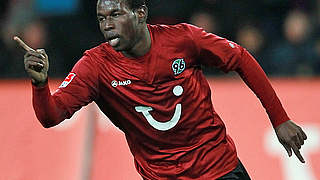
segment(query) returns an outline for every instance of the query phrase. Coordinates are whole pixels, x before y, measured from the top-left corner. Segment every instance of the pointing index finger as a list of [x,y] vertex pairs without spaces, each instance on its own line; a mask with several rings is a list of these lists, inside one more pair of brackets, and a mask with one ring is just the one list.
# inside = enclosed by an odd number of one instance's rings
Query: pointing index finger
[[30,47],[22,41],[19,37],[15,36],[14,35],[13,40],[14,40],[24,49],[27,51],[36,51]]
[[291,146],[295,154],[299,160],[303,163],[305,163],[305,161],[301,154],[299,150],[296,146],[295,143],[291,143]]

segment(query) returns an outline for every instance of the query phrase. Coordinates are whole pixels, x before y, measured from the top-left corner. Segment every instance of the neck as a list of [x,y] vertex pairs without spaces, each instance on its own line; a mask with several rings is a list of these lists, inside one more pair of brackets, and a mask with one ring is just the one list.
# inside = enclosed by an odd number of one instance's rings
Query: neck
[[142,36],[141,37],[137,39],[137,43],[135,44],[133,48],[132,48],[128,51],[122,51],[122,54],[127,57],[131,58],[135,58],[140,57],[148,53],[151,47],[151,38],[150,33],[146,24],[142,29],[141,32]]

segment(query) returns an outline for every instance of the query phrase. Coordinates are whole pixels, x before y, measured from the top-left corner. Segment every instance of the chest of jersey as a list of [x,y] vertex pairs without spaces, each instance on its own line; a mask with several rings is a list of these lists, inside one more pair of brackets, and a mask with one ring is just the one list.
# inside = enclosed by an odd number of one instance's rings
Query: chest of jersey
[[[141,59],[133,59],[113,57],[99,65],[100,77],[100,90],[102,98],[111,104],[105,111],[112,109],[115,111],[122,109],[120,112],[121,119],[141,119],[154,129],[161,131],[166,131],[171,129],[176,126],[181,119],[186,109],[185,104],[190,108],[190,104],[197,99],[194,89],[200,85],[198,79],[203,77],[198,75],[200,71],[199,67],[195,65],[193,57],[183,50],[178,51],[173,49],[168,48],[165,52],[158,51],[149,54]],[[119,120],[119,117],[114,118]]]

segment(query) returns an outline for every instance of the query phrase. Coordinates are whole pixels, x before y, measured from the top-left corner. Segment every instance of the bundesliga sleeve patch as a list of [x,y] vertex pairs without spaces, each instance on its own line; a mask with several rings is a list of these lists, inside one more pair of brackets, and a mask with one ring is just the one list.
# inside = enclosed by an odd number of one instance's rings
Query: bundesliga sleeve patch
[[72,81],[75,77],[77,75],[74,73],[69,73],[68,75],[59,87],[60,88],[64,88],[68,86]]

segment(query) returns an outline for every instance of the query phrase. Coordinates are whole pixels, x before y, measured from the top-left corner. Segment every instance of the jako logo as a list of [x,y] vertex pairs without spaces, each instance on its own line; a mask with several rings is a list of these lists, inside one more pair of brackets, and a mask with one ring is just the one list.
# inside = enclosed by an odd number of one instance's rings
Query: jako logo
[[114,88],[118,86],[126,86],[131,84],[131,81],[129,80],[123,81],[119,81],[113,80],[111,83],[111,84]]

